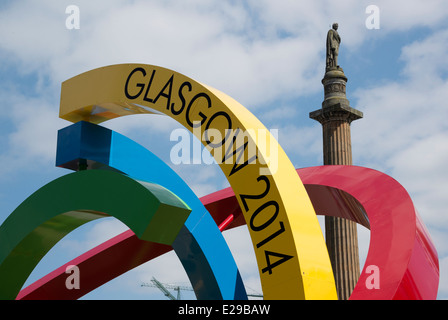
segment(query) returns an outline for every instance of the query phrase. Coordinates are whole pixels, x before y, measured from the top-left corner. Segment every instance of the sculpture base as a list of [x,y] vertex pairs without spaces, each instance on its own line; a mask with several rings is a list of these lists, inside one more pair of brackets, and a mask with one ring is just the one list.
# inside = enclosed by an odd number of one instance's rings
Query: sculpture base
[[338,66],[336,67],[332,67],[326,68],[326,73],[324,78],[328,76],[328,77],[335,76],[340,76],[342,75],[346,82],[347,80],[347,79],[342,68],[343,67]]

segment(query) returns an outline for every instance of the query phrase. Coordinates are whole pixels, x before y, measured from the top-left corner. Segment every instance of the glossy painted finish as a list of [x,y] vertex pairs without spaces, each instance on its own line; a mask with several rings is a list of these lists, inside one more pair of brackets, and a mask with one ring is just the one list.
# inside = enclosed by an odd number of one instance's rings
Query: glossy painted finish
[[[299,169],[298,173],[305,183],[325,186],[342,190],[354,197],[362,206],[369,219],[371,235],[368,255],[359,279],[349,299],[436,299],[437,295],[439,279],[439,269],[437,252],[429,234],[421,220],[407,191],[395,180],[386,174],[370,169],[353,166],[322,166],[320,167]],[[379,289],[369,289],[371,271],[368,270],[369,266],[377,267],[379,274]],[[316,201],[320,203],[326,200],[319,197]]]
[[[407,191],[395,180],[389,176],[376,170],[354,166],[320,166],[297,170],[307,190],[317,214],[341,217],[352,220],[370,229],[371,233],[369,251],[360,277],[349,299],[378,300],[405,299],[436,299],[439,280],[439,270],[437,252],[430,236],[420,218]],[[234,222],[228,227],[235,227],[244,223],[240,218],[238,205],[231,188],[227,188],[200,199],[218,222],[230,212],[235,216]],[[379,274],[379,289],[374,289],[370,286],[373,274],[369,266],[377,267]]]
[[190,206],[192,211],[184,226],[172,246],[184,267],[194,289],[198,299],[247,299],[247,295],[234,259],[219,229],[199,199],[184,181],[166,164],[147,149],[128,138],[118,133],[98,125],[81,121],[59,131],[56,165],[76,170],[79,162],[87,163],[87,169],[117,170],[136,178],[161,185],[172,191]]
[[222,92],[169,69],[145,64],[118,64],[95,69],[76,76],[63,82],[61,90],[60,117],[73,122],[84,121],[99,123],[118,117],[129,115],[159,113],[171,117],[190,131],[210,151],[235,193],[246,220],[260,274],[261,285],[267,299],[336,299],[337,295],[330,261],[321,229],[309,197],[289,158],[270,132],[249,110]]
[[67,175],[57,179],[44,186],[30,196],[10,214],[0,227],[0,243],[2,244],[0,252],[0,299],[15,299],[24,283],[37,264],[54,245],[67,234],[84,223],[107,216],[112,216],[120,220],[130,228],[139,239],[170,245],[177,236],[185,222],[191,210],[176,196],[168,190],[154,184],[138,181],[118,173],[107,171],[84,171]]
[[[115,278],[159,256],[172,250],[171,246],[141,240],[137,238],[131,230],[129,230],[107,241],[58,268],[20,291],[16,299],[19,300],[73,300],[78,299],[88,293]],[[76,290],[67,290],[65,284],[67,277],[66,268],[73,265],[77,266],[82,273],[82,280],[80,288]]]
[[[371,241],[367,259],[362,274],[350,299],[380,299],[384,300],[397,299],[435,299],[437,295],[439,274],[437,253],[431,239],[413,206],[408,194],[398,182],[386,175],[371,169],[352,166],[322,166],[296,170],[303,180],[318,214],[333,215],[353,220],[371,229]],[[120,266],[115,257],[123,255],[122,246],[131,251],[142,252],[143,241],[132,242],[123,234],[92,250],[66,265],[79,264],[87,272],[95,277],[101,273],[98,263],[104,259],[109,259],[110,265],[117,275],[127,271],[126,266]],[[227,188],[200,199],[212,215],[217,224],[232,228],[245,224],[237,201],[231,188]],[[62,285],[55,286],[56,280],[41,279],[34,288],[25,288],[22,297],[29,293],[31,298],[33,290],[37,292],[50,288],[53,293],[58,291]],[[368,289],[366,285],[369,275],[366,270],[369,265],[376,265],[380,273],[380,289]],[[137,261],[133,267],[169,250],[155,245],[147,248],[144,255],[140,255],[141,260]],[[46,277],[65,282],[65,265]]]

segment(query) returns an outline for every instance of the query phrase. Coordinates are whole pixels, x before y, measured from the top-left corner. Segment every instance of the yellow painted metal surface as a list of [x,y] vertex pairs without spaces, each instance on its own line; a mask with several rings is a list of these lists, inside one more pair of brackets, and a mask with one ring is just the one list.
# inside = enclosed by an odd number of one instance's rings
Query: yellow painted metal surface
[[223,93],[176,72],[160,67],[142,64],[119,64],[92,70],[62,82],[60,117],[72,122],[85,121],[99,123],[121,116],[150,113],[162,113],[176,120],[200,139],[214,157],[234,190],[245,217],[256,255],[262,287],[265,299],[337,299],[333,275],[323,235],[310,200],[301,181],[288,157],[268,130],[253,114],[232,98]]

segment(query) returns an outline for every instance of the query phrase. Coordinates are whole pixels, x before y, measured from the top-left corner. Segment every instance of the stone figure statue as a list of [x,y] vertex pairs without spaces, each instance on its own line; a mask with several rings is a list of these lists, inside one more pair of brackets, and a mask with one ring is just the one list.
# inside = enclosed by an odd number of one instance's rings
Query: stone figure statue
[[341,39],[337,31],[338,27],[338,26],[337,22],[332,25],[332,29],[329,30],[327,34],[326,49],[326,71],[328,71],[332,69],[339,69],[338,63],[337,63],[339,48],[341,40]]

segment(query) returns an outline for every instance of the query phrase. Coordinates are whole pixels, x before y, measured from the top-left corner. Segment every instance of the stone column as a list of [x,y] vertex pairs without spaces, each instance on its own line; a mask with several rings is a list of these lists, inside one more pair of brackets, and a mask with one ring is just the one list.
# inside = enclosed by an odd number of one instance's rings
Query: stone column
[[[323,155],[324,165],[352,165],[352,158],[350,125],[352,121],[362,118],[363,114],[359,111],[350,107],[349,102],[346,97],[346,87],[347,79],[340,67],[327,71],[322,81],[324,87],[325,97],[322,104],[322,108],[310,113],[310,118],[314,119],[322,124],[323,132]],[[325,228],[326,242],[333,269],[339,300],[348,300],[360,275],[359,255],[356,223],[342,218],[330,217],[325,217]]]

